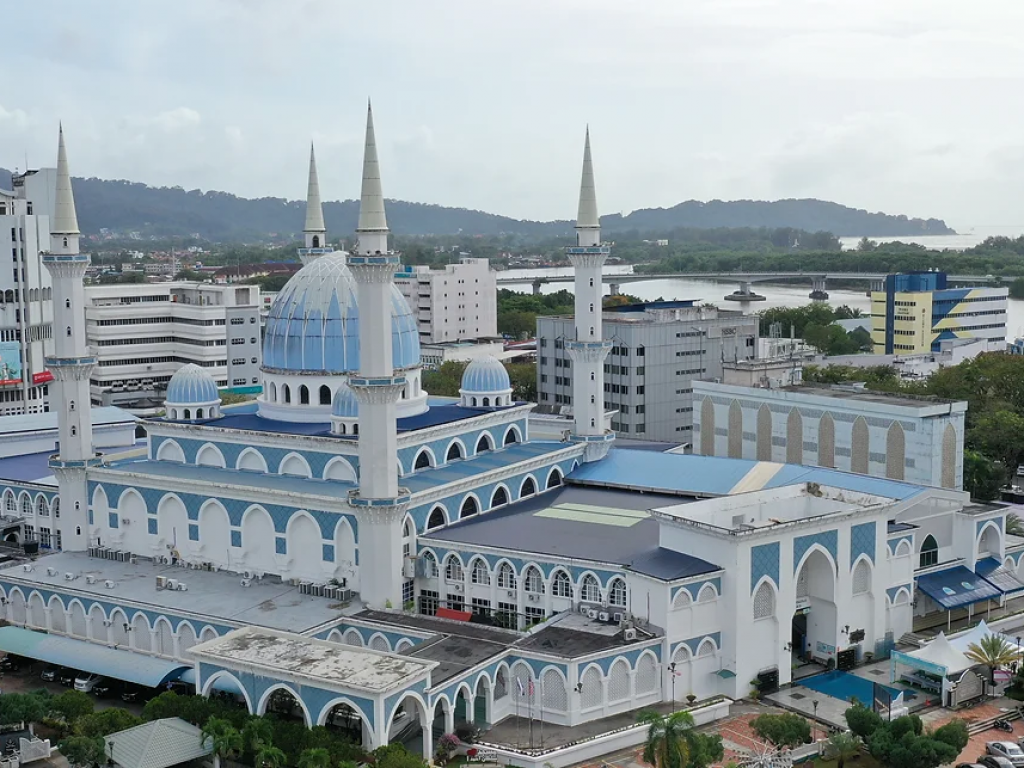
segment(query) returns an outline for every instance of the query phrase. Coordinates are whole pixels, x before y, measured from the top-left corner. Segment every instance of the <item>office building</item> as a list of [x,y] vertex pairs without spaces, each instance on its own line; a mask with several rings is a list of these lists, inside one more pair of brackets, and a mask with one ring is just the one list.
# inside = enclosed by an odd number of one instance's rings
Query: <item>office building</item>
[[988,351],[1005,351],[1008,289],[1004,287],[947,288],[947,275],[940,272],[918,272],[887,275],[882,290],[871,291],[872,339],[877,354],[910,354],[942,351],[943,346],[963,340],[984,339],[988,342]]
[[140,415],[161,409],[166,386],[174,372],[190,362],[209,372],[217,386],[246,391],[258,386],[262,344],[260,328],[259,286],[186,282],[92,285],[85,287],[85,310],[87,341],[98,362],[90,377],[90,399],[94,405],[118,405]]
[[[631,305],[603,311],[603,338],[611,343],[610,352],[603,365],[605,406],[617,412],[611,426],[620,436],[685,444],[692,441],[693,381],[721,378],[723,361],[754,359],[757,346],[759,320],[755,316],[699,305],[690,300]],[[575,407],[571,360],[565,347],[566,340],[575,339],[576,321],[571,317],[538,317],[537,322],[538,351],[538,396],[541,405]]]
[[395,284],[415,313],[420,343],[439,343],[497,337],[497,292],[495,271],[491,270],[487,259],[462,257],[458,263],[446,265],[443,269],[432,269],[426,266],[403,266],[395,277]]

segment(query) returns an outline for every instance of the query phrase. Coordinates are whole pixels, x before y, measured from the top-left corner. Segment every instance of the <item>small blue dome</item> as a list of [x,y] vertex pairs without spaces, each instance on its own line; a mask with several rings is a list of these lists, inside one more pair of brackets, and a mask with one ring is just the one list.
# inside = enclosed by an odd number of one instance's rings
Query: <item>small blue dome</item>
[[473,361],[467,366],[462,377],[461,390],[466,392],[479,393],[504,393],[511,390],[510,377],[505,367],[499,360],[492,356],[487,356]]
[[177,405],[208,404],[220,400],[217,386],[211,375],[201,367],[190,363],[178,369],[169,380],[165,401]]
[[[347,265],[345,252],[333,252],[314,259],[291,278],[274,301],[266,321],[263,354],[263,368],[297,372],[349,373],[359,370],[359,310],[357,302],[357,285]],[[397,370],[420,366],[420,348],[417,321],[404,297],[396,286],[391,284],[391,301],[393,365]]]
[[339,387],[334,397],[332,405],[332,416],[340,418],[357,418],[358,414],[358,401],[352,391],[347,384],[343,383]]

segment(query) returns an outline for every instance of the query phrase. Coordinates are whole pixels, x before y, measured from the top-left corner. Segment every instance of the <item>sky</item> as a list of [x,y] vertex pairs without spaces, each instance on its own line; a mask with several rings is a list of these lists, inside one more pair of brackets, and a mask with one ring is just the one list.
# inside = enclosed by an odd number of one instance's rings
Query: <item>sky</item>
[[942,218],[959,230],[1024,224],[1024,2],[1017,0],[334,0],[35,0],[2,5],[7,76],[0,81],[0,167],[53,166],[58,120],[64,123],[72,174],[293,199],[304,197],[309,142],[315,142],[324,200],[358,196],[366,99],[372,99],[386,197],[478,209],[521,218],[546,220],[574,218],[585,127],[590,124],[601,214],[672,205],[685,200],[815,197],[873,211]]

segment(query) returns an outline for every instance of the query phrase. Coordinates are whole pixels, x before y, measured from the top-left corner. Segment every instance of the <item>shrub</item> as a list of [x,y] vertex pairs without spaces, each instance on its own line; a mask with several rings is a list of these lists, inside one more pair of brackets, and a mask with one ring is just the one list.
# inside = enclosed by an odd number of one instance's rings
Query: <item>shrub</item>
[[790,713],[776,715],[766,714],[753,719],[750,724],[755,733],[761,738],[779,747],[796,747],[811,741],[811,733],[810,724],[801,716]]

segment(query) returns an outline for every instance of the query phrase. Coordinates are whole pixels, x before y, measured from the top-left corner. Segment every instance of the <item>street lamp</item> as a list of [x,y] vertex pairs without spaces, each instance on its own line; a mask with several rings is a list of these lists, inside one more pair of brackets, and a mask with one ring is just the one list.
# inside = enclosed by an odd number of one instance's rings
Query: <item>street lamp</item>
[[676,662],[671,662],[669,665],[669,670],[671,674],[671,682],[672,704],[672,711],[675,712],[676,708],[675,682],[676,676]]
[[814,741],[816,736],[817,716],[817,712],[819,704],[819,700],[815,699],[811,701],[812,703],[814,714],[814,721],[812,724],[812,741]]

